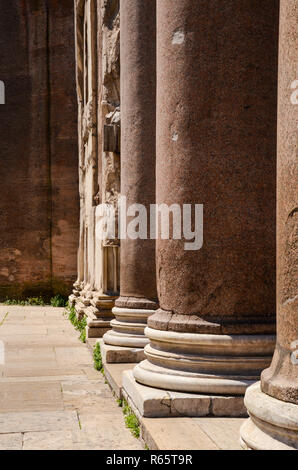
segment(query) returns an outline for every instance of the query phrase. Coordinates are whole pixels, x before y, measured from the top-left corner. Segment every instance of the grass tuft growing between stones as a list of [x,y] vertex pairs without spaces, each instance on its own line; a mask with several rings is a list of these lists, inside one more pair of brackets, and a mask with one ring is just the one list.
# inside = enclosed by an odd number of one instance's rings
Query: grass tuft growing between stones
[[102,359],[100,345],[99,343],[96,343],[95,347],[94,345],[93,354],[94,366],[95,370],[100,371],[104,376],[104,371]]
[[50,305],[53,307],[66,307],[68,303],[67,297],[63,296],[59,294],[54,297],[51,298],[49,302],[48,298],[46,301],[42,296],[34,297],[30,297],[25,300],[13,299],[6,298],[3,303],[6,305],[10,305],[15,306],[13,305],[24,306],[43,306]]
[[30,306],[45,306],[46,304],[43,298],[41,297],[33,297],[29,298],[25,299],[27,300],[23,300],[9,299],[7,298],[4,302],[5,305],[11,305]]
[[[140,427],[138,419],[125,399],[117,399],[116,401],[119,407],[121,407],[124,415],[124,419],[126,427],[130,430],[133,436],[138,439],[140,436]],[[93,349],[93,353],[94,365],[95,370],[100,371],[104,376],[104,369],[102,360],[100,344],[97,342]],[[108,385],[107,381],[104,382]]]
[[63,296],[59,294],[54,297],[51,298],[50,303],[52,307],[67,307],[68,303],[68,298]]
[[78,320],[76,313],[75,308],[70,306],[67,303],[66,315],[68,315],[68,318],[75,328],[77,330],[81,333],[80,334],[79,340],[86,344],[86,331],[87,321],[85,316],[80,320]]
[[139,438],[140,436],[140,427],[139,422],[136,416],[126,401],[123,398],[122,403],[122,408],[124,416],[125,423],[127,428],[130,429],[130,430],[134,437]]

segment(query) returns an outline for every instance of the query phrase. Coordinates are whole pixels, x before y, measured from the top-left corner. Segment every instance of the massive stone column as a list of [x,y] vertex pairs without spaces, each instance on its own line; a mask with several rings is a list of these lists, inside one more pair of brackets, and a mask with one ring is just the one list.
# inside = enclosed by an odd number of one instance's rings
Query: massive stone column
[[[155,1],[140,2],[139,0],[126,0],[121,2],[120,13],[121,43],[120,51],[121,69],[121,195],[126,197],[127,208],[134,204],[143,204],[149,213],[151,204],[155,204],[155,130],[156,76],[155,72],[156,54],[155,42],[156,34],[156,8]],[[153,314],[156,309],[155,240],[146,239],[125,239],[121,240],[120,297],[116,302],[113,311],[116,319],[111,322],[112,330],[104,336],[103,351],[107,362],[134,362],[143,358],[143,348],[149,340],[144,336],[144,330],[149,315]]]
[[[211,398],[206,410],[194,410],[193,404],[199,395],[188,395],[189,408],[185,405],[181,414],[244,414],[243,395],[247,387],[257,380],[264,366],[269,365],[274,348],[275,316],[275,143],[278,1],[271,2],[270,9],[264,16],[264,2],[227,1],[157,0],[157,203],[171,205],[204,204],[204,240],[202,248],[191,251],[185,249],[185,239],[157,240],[157,281],[160,309],[149,318],[146,333],[151,343],[144,348],[147,359],[136,366],[134,375],[138,383],[164,390],[205,394]],[[231,397],[231,408],[224,397]]]
[[278,154],[277,177],[277,341],[274,355],[271,366],[262,373],[261,381],[248,389],[245,398],[245,402],[251,418],[242,426],[241,435],[243,446],[254,449],[298,449],[298,305],[297,282],[298,230],[298,220],[297,197],[298,192],[297,173],[297,108],[298,100],[297,53],[297,29],[298,7],[296,0],[282,0],[280,14],[279,88],[278,119]]

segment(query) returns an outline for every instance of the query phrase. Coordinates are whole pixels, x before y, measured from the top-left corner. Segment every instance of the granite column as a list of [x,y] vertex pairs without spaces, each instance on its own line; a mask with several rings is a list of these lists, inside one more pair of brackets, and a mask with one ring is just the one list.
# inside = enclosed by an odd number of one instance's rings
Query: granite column
[[[160,309],[149,318],[146,333],[151,343],[144,348],[147,359],[136,366],[134,376],[138,383],[157,389],[191,394],[183,405],[182,415],[244,415],[243,396],[247,387],[258,379],[262,369],[270,364],[275,342],[275,153],[278,2],[272,1],[269,14],[264,15],[263,6],[244,0],[237,2],[177,0],[157,0],[157,204],[179,205],[182,214],[184,204],[192,205],[192,230],[195,225],[195,204],[203,205],[203,244],[186,248],[189,239],[157,239],[157,281]],[[128,394],[133,399],[133,387],[127,376],[125,380]],[[198,239],[202,227],[199,223],[197,227]],[[160,411],[154,410],[151,415],[157,416]],[[194,404],[202,399],[203,406]]]
[[297,268],[298,248],[298,217],[297,198],[298,192],[297,131],[298,80],[297,73],[297,29],[298,7],[296,0],[282,0],[280,12],[280,32],[278,106],[277,173],[277,342],[271,366],[262,373],[261,382],[254,385],[246,391],[245,402],[251,418],[241,428],[241,437],[243,446],[247,448],[268,450],[283,449],[298,449],[298,306],[297,283],[298,272]]
[[[121,2],[120,11],[121,45],[120,49],[121,71],[121,195],[126,198],[126,208],[132,211],[126,221],[128,228],[135,208],[135,216],[139,215],[137,204],[146,208],[149,228],[150,205],[155,203],[155,172],[156,72],[156,2],[152,0],[144,2],[137,0],[126,0]],[[157,307],[155,260],[155,240],[149,239],[150,235],[148,228],[146,240],[141,234],[135,239],[130,238],[129,233],[125,232],[126,238],[121,240],[120,297],[116,302],[113,311],[116,318],[111,322],[112,330],[105,334],[102,348],[104,359],[108,362],[136,362],[144,358],[143,348],[149,341],[144,334],[148,316],[154,313]]]

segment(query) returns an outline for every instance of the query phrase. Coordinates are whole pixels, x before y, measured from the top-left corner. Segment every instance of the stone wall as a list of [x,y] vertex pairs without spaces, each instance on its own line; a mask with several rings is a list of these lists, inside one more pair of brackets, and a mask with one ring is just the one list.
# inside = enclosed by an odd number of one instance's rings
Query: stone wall
[[41,294],[66,293],[76,276],[78,233],[77,119],[75,89],[75,66],[73,0],[0,0],[0,79],[4,82],[6,90],[6,104],[0,106],[0,169],[2,189],[0,201],[0,224],[1,228],[0,245],[0,298],[37,295]]

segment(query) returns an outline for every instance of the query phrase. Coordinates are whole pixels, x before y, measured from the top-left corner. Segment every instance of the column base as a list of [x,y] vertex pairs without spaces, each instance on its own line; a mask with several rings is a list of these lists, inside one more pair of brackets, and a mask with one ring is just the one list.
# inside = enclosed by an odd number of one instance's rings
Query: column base
[[244,395],[247,387],[259,380],[261,371],[270,364],[275,342],[275,337],[270,335],[217,335],[190,333],[184,333],[151,329],[147,327],[145,331],[146,335],[150,340],[150,344],[145,347],[146,360],[136,366],[134,370],[134,376],[139,383],[152,387],[181,392],[210,394],[231,396]]
[[87,338],[102,338],[111,328],[110,321],[114,318],[112,311],[116,297],[101,294],[97,291],[89,291],[87,292],[82,292],[81,296],[76,298],[75,309],[77,316],[79,320],[85,316],[87,320],[86,334]]
[[86,307],[82,302],[80,297],[78,297],[76,301],[74,306],[76,314],[78,320],[81,320],[83,318]]
[[[242,396],[243,399],[246,389],[258,380],[257,377],[250,380],[244,376],[229,376],[207,374],[202,374],[183,371],[170,369],[163,367],[157,366],[146,360],[136,366],[134,370],[134,376],[138,382],[147,386],[168,390],[190,393],[197,393],[233,396]],[[145,354],[148,352],[145,349]]]
[[78,297],[74,294],[70,294],[72,295],[69,295],[68,300],[69,305],[72,307],[74,307],[76,303]]
[[[119,332],[114,330],[114,329],[108,332],[104,339],[105,343],[112,346],[144,349],[145,346],[149,343],[149,339],[142,334],[132,333],[132,329],[134,325],[130,325],[130,332],[124,333]],[[115,324],[118,321],[112,320],[111,323],[111,327],[115,329]],[[138,324],[137,328],[140,329],[141,327],[141,331],[144,331],[145,325],[139,326]]]
[[102,338],[107,331],[108,331],[110,327],[107,327],[103,325],[97,326],[93,326],[91,327],[87,325],[86,330],[86,338],[96,338],[94,339]]
[[245,403],[250,417],[243,425],[240,431],[241,437],[241,444],[244,449],[257,450],[298,450],[298,406],[292,403],[288,403],[271,397],[262,392],[260,386],[260,381],[247,389],[245,397]]
[[100,343],[101,348],[101,352],[103,363],[111,364],[122,363],[136,363],[140,362],[145,359],[144,348],[133,348],[117,346],[113,346],[108,344],[105,344],[103,340]]
[[103,349],[106,354],[106,363],[124,363],[139,362],[145,359],[144,351],[144,347],[149,343],[149,339],[145,336],[144,331],[147,324],[148,317],[153,314],[155,310],[144,309],[140,308],[132,308],[114,307],[112,311],[116,318],[111,321],[112,330],[108,331],[104,336],[104,342]]
[[68,300],[70,306],[73,308],[78,301],[81,293],[81,283],[77,281],[76,281],[73,286],[72,294],[69,295]]
[[247,412],[244,404],[243,397],[235,396],[228,396],[195,394],[176,392],[149,387],[139,384],[134,377],[133,371],[125,371],[123,374],[123,396],[128,399],[139,416],[151,418],[166,417],[247,417]]
[[112,317],[111,312],[107,312],[106,316],[101,313],[97,308],[91,305],[85,309],[84,313],[87,319],[87,323],[86,332],[87,338],[102,338],[111,328],[110,324]]

